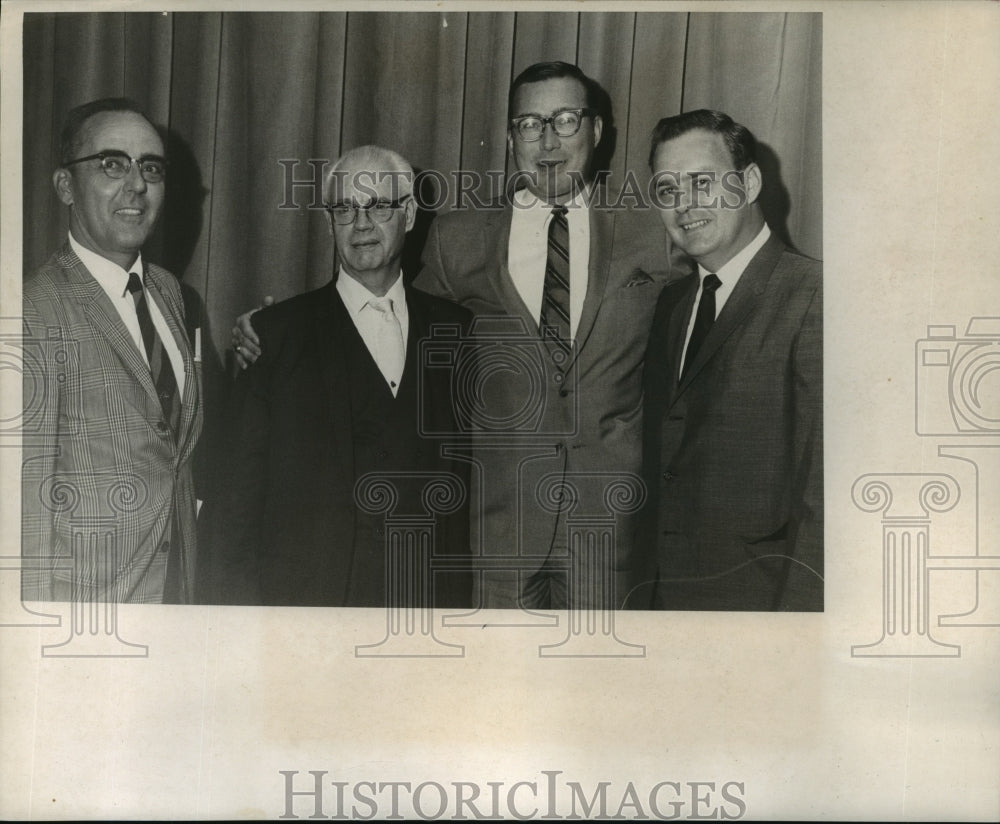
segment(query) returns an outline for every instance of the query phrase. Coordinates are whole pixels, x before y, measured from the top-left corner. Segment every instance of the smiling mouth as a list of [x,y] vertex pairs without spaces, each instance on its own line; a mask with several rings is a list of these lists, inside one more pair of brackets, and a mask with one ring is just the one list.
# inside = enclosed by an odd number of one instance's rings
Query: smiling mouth
[[682,225],[680,228],[686,232],[699,229],[707,225],[710,221],[706,219],[703,219],[686,224]]
[[138,217],[143,215],[144,211],[138,208],[124,207],[116,210],[116,214],[128,217]]

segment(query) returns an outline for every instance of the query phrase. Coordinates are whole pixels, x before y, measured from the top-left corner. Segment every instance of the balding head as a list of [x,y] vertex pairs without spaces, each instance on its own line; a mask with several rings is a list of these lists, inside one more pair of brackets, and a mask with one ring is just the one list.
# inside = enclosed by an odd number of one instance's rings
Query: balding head
[[324,185],[324,197],[327,204],[343,203],[353,195],[367,195],[366,201],[379,198],[398,201],[412,194],[414,174],[411,164],[396,151],[376,145],[365,145],[350,150],[339,158],[328,173]]

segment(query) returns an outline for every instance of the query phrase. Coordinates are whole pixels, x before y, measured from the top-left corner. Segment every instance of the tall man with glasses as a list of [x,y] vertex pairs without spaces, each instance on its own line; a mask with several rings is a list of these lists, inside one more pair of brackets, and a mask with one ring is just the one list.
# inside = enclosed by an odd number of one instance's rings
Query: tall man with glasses
[[[473,547],[487,555],[511,558],[508,568],[480,572],[477,602],[484,607],[541,609],[647,607],[629,593],[646,574],[637,561],[635,508],[643,493],[635,480],[641,468],[642,361],[654,306],[669,266],[668,245],[651,209],[600,208],[618,198],[594,181],[594,158],[606,126],[600,86],[573,64],[550,62],[529,66],[513,82],[509,92],[507,144],[521,189],[491,210],[457,209],[432,223],[416,285],[474,310],[479,322],[491,317],[513,319],[524,332],[516,347],[537,349],[540,368],[534,380],[516,365],[490,372],[481,392],[487,418],[519,422],[511,431],[488,430],[475,453],[482,509],[473,513]],[[524,426],[517,413],[538,408],[538,417]],[[614,539],[605,543],[611,518]],[[583,529],[570,538],[572,525]]]
[[166,172],[163,143],[156,129],[132,101],[108,97],[72,109],[62,133],[60,165],[52,177],[57,196],[69,211],[68,241],[24,284],[22,532],[22,594],[25,600],[179,603],[192,601],[196,567],[196,506],[190,459],[201,429],[200,363],[186,336],[180,287],[172,274],[143,259],[141,249],[154,226],[163,203]]
[[[468,573],[433,574],[426,551],[407,555],[409,567],[388,570],[384,515],[366,504],[384,495],[394,518],[418,520],[435,514],[433,554],[468,554],[468,525],[466,465],[442,456],[438,441],[425,433],[449,433],[457,430],[449,370],[421,370],[422,342],[438,329],[457,347],[471,314],[452,303],[405,285],[400,271],[404,240],[416,220],[412,166],[395,152],[373,145],[348,151],[330,170],[324,184],[325,205],[340,262],[337,278],[321,288],[268,307],[252,317],[264,353],[237,381],[231,437],[220,491],[203,516],[208,555],[206,597],[213,603],[365,607],[469,604]],[[427,511],[441,494],[455,501],[443,514]],[[436,342],[438,355],[448,356],[447,343]],[[378,488],[367,487],[366,480],[377,477]]]

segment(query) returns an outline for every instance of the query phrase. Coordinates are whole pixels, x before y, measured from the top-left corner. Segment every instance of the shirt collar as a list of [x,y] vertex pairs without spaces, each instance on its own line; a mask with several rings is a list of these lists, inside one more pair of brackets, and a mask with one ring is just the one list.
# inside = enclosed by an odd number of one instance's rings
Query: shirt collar
[[137,272],[141,277],[144,270],[140,251],[135,261],[128,271],[108,259],[84,247],[76,241],[70,231],[68,235],[71,248],[87,269],[109,294],[121,296],[125,294],[127,288],[129,272]]
[[[547,216],[554,207],[536,196],[531,190],[526,187],[519,190],[514,194],[515,210],[535,210]],[[586,209],[589,199],[589,192],[590,186],[588,185],[587,197],[584,197],[584,192],[578,190],[568,202],[563,205],[570,209]]]
[[[736,282],[752,259],[770,237],[771,233],[766,221],[761,229],[752,241],[725,264],[715,273],[723,283]],[[711,272],[698,263],[699,274],[702,280]]]
[[[341,266],[338,274],[336,288],[349,312],[353,315],[360,313],[370,300],[377,297],[357,280],[345,272]],[[385,296],[392,300],[394,309],[401,311],[400,307],[405,308],[405,290],[401,271]]]

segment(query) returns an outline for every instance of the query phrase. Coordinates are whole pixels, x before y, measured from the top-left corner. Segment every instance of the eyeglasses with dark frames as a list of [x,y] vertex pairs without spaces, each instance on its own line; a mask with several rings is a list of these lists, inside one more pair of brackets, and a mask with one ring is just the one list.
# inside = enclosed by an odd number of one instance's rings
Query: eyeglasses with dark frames
[[105,150],[98,153],[68,161],[62,164],[65,167],[93,160],[99,160],[102,170],[111,179],[122,179],[130,173],[133,164],[137,164],[141,177],[148,183],[158,183],[164,180],[168,161],[157,155],[145,155],[139,158],[133,158],[123,151]]
[[337,225],[350,225],[354,223],[360,211],[364,211],[371,221],[379,223],[386,223],[411,196],[407,195],[400,199],[389,201],[377,200],[365,205],[342,203],[330,204],[325,202],[324,207],[331,215]]
[[547,125],[551,125],[556,135],[560,137],[572,137],[580,130],[583,118],[596,114],[595,110],[587,108],[567,109],[556,112],[548,118],[535,114],[530,114],[514,118],[509,123],[523,142],[535,142],[541,138]]

